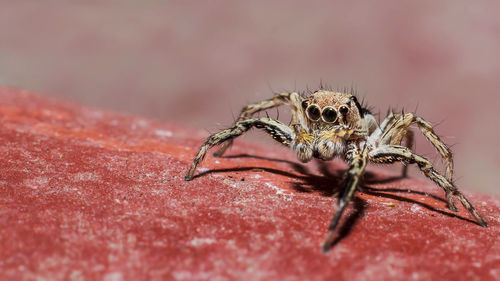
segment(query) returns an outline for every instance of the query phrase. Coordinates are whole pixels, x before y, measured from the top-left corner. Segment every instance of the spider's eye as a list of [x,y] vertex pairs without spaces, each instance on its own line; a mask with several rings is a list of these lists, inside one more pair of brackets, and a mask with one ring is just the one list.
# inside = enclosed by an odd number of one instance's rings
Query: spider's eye
[[308,100],[304,100],[301,105],[302,105],[303,110],[304,110],[308,107],[309,103]]
[[325,107],[322,112],[322,117],[323,121],[330,123],[332,123],[336,121],[337,117],[337,113],[334,108],[330,107]]
[[348,112],[349,109],[345,106],[343,105],[339,108],[339,112],[343,115],[345,116]]
[[319,106],[312,104],[307,107],[306,113],[308,118],[314,121],[320,120],[319,119],[321,115],[321,112]]

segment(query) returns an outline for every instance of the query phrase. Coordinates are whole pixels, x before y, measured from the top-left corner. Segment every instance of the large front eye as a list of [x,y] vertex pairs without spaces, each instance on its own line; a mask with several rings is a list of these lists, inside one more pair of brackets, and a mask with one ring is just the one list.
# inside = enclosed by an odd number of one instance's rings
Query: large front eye
[[307,107],[306,113],[308,118],[314,121],[316,121],[320,119],[321,113],[319,106],[312,104]]
[[332,123],[336,121],[337,117],[337,113],[335,109],[331,107],[325,107],[322,112],[322,117],[323,121],[330,123]]

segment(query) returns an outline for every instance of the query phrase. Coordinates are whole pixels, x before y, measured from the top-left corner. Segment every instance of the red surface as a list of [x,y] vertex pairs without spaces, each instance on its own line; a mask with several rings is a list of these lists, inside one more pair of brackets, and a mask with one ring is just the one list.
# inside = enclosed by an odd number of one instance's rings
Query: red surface
[[0,92],[0,160],[2,172],[0,178],[0,280],[63,280],[145,280],[229,280],[500,280],[500,198],[465,192],[489,223],[488,229],[477,226],[462,207],[457,215],[446,209],[442,191],[431,183],[412,179],[390,180],[391,174],[372,166],[365,182],[364,193],[359,193],[346,216],[338,243],[325,255],[320,250],[336,201],[331,195],[338,191],[343,165],[338,162],[299,164],[292,154],[278,146],[262,147],[238,141],[225,159],[209,157],[201,165],[194,180],[186,183],[183,179],[192,158],[207,134],[180,126],[137,117],[126,116],[41,97],[25,92],[2,88]]

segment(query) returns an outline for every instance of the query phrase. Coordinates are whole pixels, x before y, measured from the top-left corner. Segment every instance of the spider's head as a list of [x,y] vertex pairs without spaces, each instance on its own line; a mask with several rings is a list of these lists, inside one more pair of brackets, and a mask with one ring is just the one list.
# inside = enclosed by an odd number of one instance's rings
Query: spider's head
[[351,94],[321,90],[302,100],[302,106],[305,115],[314,127],[323,128],[333,127],[337,125],[350,128],[356,128],[362,119],[364,112],[356,98],[356,97]]

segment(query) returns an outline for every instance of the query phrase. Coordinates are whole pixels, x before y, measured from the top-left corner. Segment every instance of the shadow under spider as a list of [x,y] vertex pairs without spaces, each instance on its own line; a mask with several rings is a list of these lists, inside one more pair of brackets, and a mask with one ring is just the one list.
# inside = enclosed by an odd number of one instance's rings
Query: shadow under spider
[[[413,199],[392,194],[388,194],[384,192],[393,192],[394,189],[377,189],[370,187],[364,186],[365,190],[363,193],[375,196],[383,197],[405,202],[416,204],[422,207],[427,209],[449,217],[458,219],[476,224],[478,224],[476,221],[457,215],[454,213],[441,210],[436,208],[432,206],[419,201]],[[412,192],[410,193],[421,194],[435,198],[439,199],[441,201],[446,202],[445,200],[433,195],[428,194],[423,192]]]
[[364,215],[366,207],[365,200],[361,199],[360,197],[354,196],[352,200],[353,204],[353,213],[347,214],[347,218],[344,222],[339,228],[337,233],[338,233],[337,237],[333,241],[331,244],[330,249],[334,247],[342,240],[349,235],[357,221]]
[[264,171],[289,177],[289,178],[301,180],[299,182],[294,181],[289,182],[295,191],[307,193],[316,192],[320,193],[323,196],[330,197],[337,193],[340,189],[343,171],[337,170],[333,174],[329,169],[329,167],[325,161],[317,161],[321,175],[317,175],[310,172],[306,165],[287,160],[271,158],[260,156],[256,156],[245,154],[225,156],[221,158],[233,159],[234,158],[249,158],[287,164],[299,174],[286,172],[284,171],[270,168],[256,167],[248,167],[229,169],[210,170],[199,174],[198,176],[215,172],[248,171],[246,170],[260,169]]
[[[308,193],[317,192],[323,196],[330,197],[334,195],[338,197],[342,195],[341,189],[345,171],[341,169],[337,169],[332,172],[326,161],[317,160],[318,169],[321,175],[316,175],[310,172],[308,168],[304,165],[299,163],[287,160],[244,154],[224,156],[222,158],[232,159],[237,158],[249,158],[288,164],[298,174],[292,173],[277,169],[262,167],[245,167],[209,170],[194,176],[193,179],[202,176],[215,173],[222,173],[258,170],[300,180],[300,182],[290,182],[295,191]],[[446,216],[477,224],[476,222],[458,215],[438,209],[432,206],[410,198],[393,194],[389,194],[386,192],[397,193],[405,193],[430,197],[436,200],[446,203],[447,201],[442,198],[435,195],[424,192],[407,189],[387,188],[375,188],[367,185],[382,184],[396,181],[405,178],[401,176],[391,177],[380,179],[368,171],[364,173],[363,181],[358,188],[359,192],[374,196],[383,197],[404,202],[416,204],[424,208]],[[339,243],[342,239],[346,237],[360,218],[364,215],[366,207],[363,199],[354,195],[353,200],[354,212],[350,214],[339,229],[337,238],[332,243],[332,247]]]

